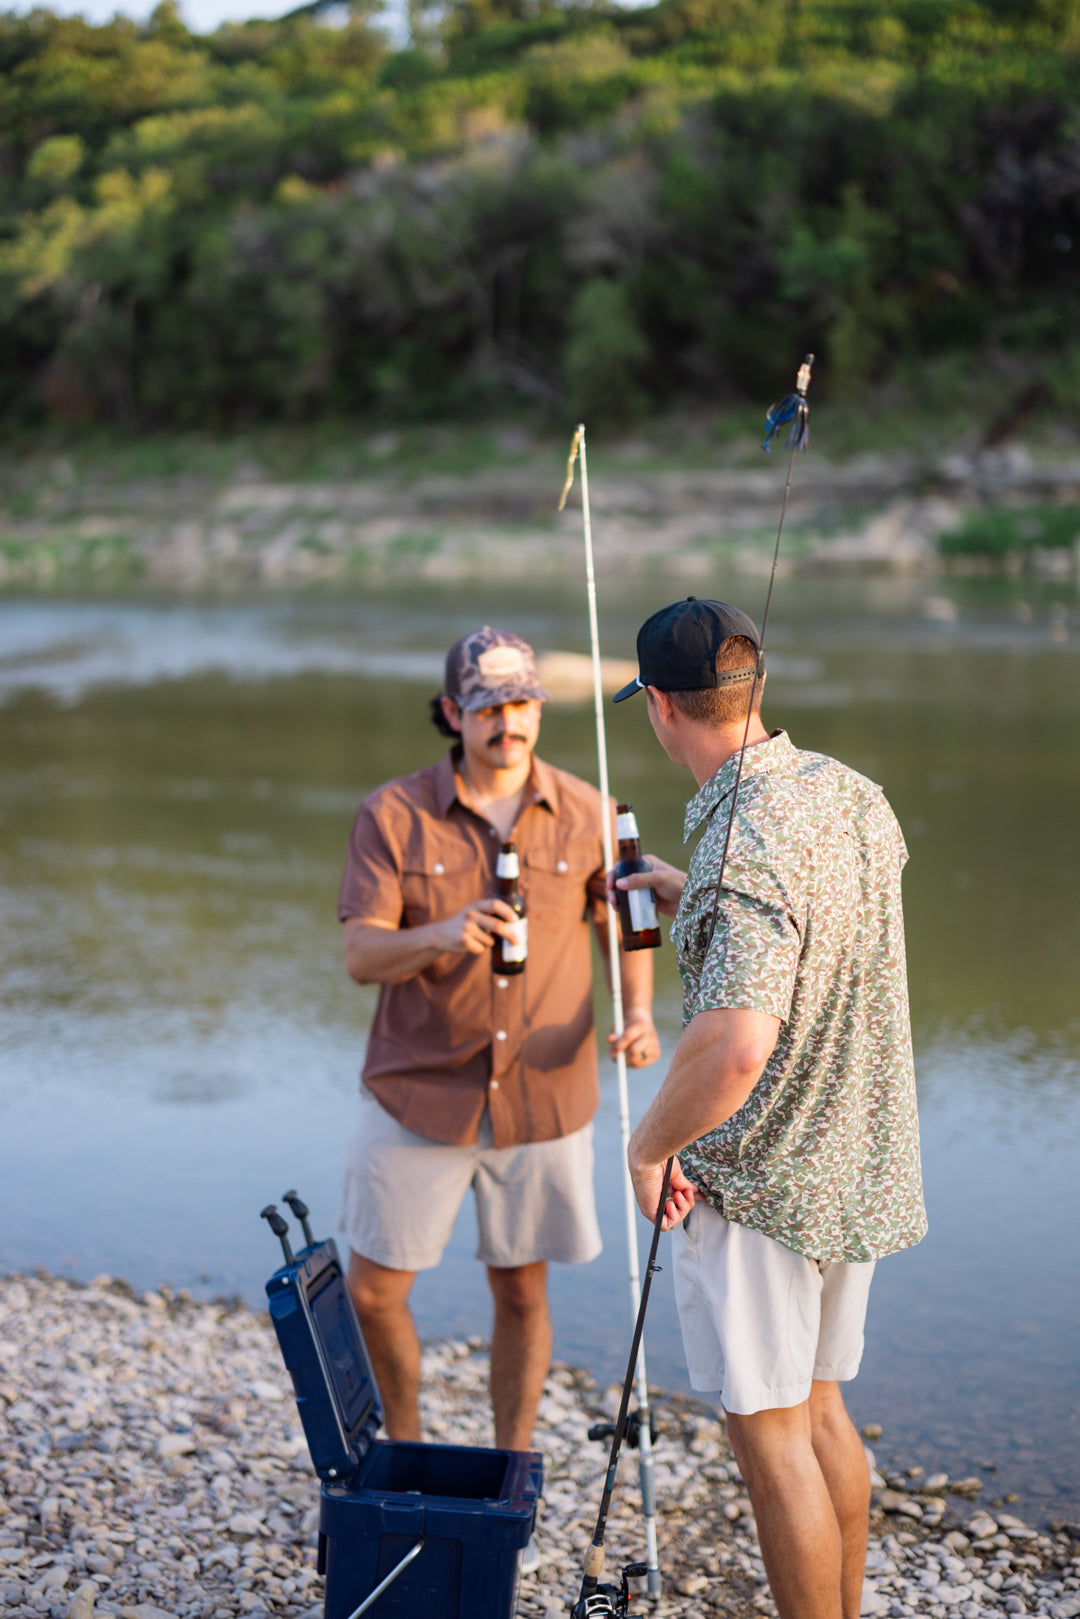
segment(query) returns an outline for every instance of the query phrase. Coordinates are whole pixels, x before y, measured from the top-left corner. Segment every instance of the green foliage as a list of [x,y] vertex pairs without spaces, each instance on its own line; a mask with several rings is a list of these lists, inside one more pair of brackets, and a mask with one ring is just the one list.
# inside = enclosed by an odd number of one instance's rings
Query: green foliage
[[163,0],[143,27],[118,18],[100,28],[43,10],[0,16],[0,346],[8,417],[212,424],[372,411],[415,418],[522,399],[546,411],[588,410],[603,422],[691,396],[743,395],[760,401],[790,385],[792,357],[811,347],[822,357],[815,389],[851,405],[870,382],[933,363],[978,369],[987,354],[1019,356],[1064,411],[1080,415],[1079,367],[1060,334],[1080,329],[1080,188],[1076,159],[1080,94],[1080,0],[668,0],[634,11],[599,0],[410,0],[411,45],[394,51],[372,23],[373,5],[355,0],[344,28],[323,26],[318,0],[285,17],[190,34],[173,0]]
[[608,422],[624,422],[640,412],[646,402],[639,380],[649,356],[649,346],[634,316],[625,285],[605,279],[594,279],[582,285],[572,303],[563,367],[573,413]]
[[63,189],[82,167],[86,156],[86,148],[81,136],[75,135],[52,135],[34,149],[27,160],[26,175],[28,180],[40,182],[50,190]]
[[1037,549],[1046,550],[1071,549],[1080,539],[1080,508],[1073,506],[1032,506],[1024,508],[995,508],[976,511],[967,515],[957,527],[941,535],[938,542],[941,554],[948,558],[979,558],[1000,560],[1011,555],[1027,556]]

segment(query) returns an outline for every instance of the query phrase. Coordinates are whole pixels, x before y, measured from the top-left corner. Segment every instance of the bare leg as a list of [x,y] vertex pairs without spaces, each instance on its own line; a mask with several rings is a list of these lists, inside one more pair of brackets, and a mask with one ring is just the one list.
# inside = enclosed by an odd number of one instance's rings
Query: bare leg
[[770,1409],[747,1415],[727,1414],[728,1427],[736,1458],[753,1504],[763,1558],[780,1619],[842,1619],[841,1592],[842,1545],[840,1528],[824,1475],[813,1446],[809,1400],[796,1407]]
[[520,1267],[506,1268],[486,1267],[495,1307],[490,1370],[496,1448],[529,1450],[537,1412],[551,1358],[552,1332],[546,1285],[546,1263],[540,1262]]
[[813,1447],[826,1484],[839,1525],[842,1545],[842,1602],[844,1619],[859,1619],[869,1524],[870,1484],[869,1469],[863,1444],[846,1411],[837,1382],[816,1380],[812,1385],[809,1403]]
[[349,1263],[348,1284],[359,1318],[382,1402],[386,1432],[392,1440],[419,1440],[421,1436],[418,1403],[421,1355],[419,1339],[407,1300],[416,1273],[392,1270],[353,1252]]

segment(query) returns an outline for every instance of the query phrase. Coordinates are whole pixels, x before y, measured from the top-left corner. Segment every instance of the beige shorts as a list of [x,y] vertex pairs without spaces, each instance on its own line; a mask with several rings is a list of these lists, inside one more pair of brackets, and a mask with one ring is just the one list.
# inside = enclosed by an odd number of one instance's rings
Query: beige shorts
[[725,1219],[701,1199],[673,1233],[674,1288],[691,1384],[696,1391],[720,1391],[723,1408],[738,1415],[797,1405],[808,1399],[812,1380],[848,1381],[856,1376],[863,1352],[865,1316],[874,1263],[821,1263],[804,1258],[771,1237]]
[[496,1150],[487,1113],[482,1116],[477,1143],[462,1146],[442,1144],[405,1129],[362,1087],[358,1122],[347,1148],[342,1206],[337,1226],[354,1252],[394,1270],[417,1271],[438,1266],[468,1187],[474,1190],[479,1230],[478,1259],[494,1268],[511,1268],[542,1261],[577,1263],[594,1259],[602,1249],[593,1190],[592,1124],[564,1138]]

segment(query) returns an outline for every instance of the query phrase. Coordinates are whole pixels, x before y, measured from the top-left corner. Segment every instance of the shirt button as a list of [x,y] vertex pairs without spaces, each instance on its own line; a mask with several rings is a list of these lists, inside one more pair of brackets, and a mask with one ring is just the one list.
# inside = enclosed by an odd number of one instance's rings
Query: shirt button
[[568,863],[564,860],[559,860],[557,863],[556,868],[560,873],[568,871]]
[[496,1091],[500,1088],[498,1080],[492,1080],[490,1083],[490,1090]]
[[496,1034],[496,1039],[500,1041],[504,1041],[507,1039],[507,1035],[506,1031],[499,1030]]
[[489,836],[493,837],[497,835],[496,829],[492,825],[489,828]]
[[433,868],[434,874],[437,875],[442,875],[445,871],[445,866],[441,863],[436,863]]
[[496,983],[497,987],[501,989],[508,987],[508,980],[505,978],[497,978]]

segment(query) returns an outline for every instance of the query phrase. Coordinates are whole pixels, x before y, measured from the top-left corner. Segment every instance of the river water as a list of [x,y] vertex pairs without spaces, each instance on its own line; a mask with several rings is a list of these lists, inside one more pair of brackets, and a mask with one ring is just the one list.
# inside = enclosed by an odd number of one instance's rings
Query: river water
[[[116,1276],[259,1301],[276,1252],[257,1210],[295,1183],[312,1206],[319,1232],[331,1229],[372,993],[351,985],[342,971],[334,902],[347,832],[360,794],[438,754],[425,711],[447,643],[485,619],[517,629],[543,648],[587,651],[583,591],[424,587],[353,598],[192,604],[8,599],[0,603],[0,880],[2,887],[0,1082],[0,1268]],[[1070,583],[839,581],[783,579],[774,604],[766,719],[882,782],[905,828],[912,857],[905,878],[909,955],[931,1234],[917,1249],[880,1264],[872,1298],[864,1369],[849,1396],[855,1419],[884,1425],[879,1457],[985,1478],[984,1502],[1012,1493],[1031,1516],[1080,1516],[1080,1078],[1078,784],[1080,769],[1080,616]],[[621,1374],[629,1333],[613,1074],[606,1073],[597,1158],[606,1252],[593,1266],[555,1272],[556,1353],[610,1380]],[[647,847],[679,861],[683,802],[693,787],[659,754],[640,703],[609,715],[613,789],[635,803]],[[423,1334],[486,1332],[488,1308],[467,1207],[442,1268],[418,1281],[414,1300]],[[678,591],[655,579],[600,587],[604,652],[631,657],[636,624]],[[541,751],[562,766],[595,777],[592,711],[586,703],[546,711]],[[666,1272],[659,1278],[646,1335],[652,1381],[687,1387]],[[658,953],[658,1023],[669,1054],[679,1029],[678,982],[668,946]],[[760,585],[721,576],[709,586],[756,609]],[[632,1075],[632,1111],[640,1113],[662,1074]]]

